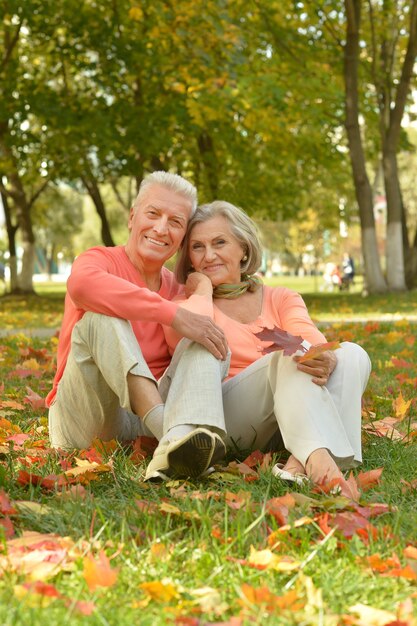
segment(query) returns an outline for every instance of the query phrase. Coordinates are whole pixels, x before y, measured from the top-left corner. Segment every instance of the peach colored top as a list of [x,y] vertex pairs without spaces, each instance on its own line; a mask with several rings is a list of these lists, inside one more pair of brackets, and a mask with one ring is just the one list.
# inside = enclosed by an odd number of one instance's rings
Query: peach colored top
[[49,407],[55,396],[58,383],[62,377],[70,349],[72,328],[83,316],[86,310],[131,321],[134,333],[148,366],[156,378],[160,377],[170,363],[171,357],[165,338],[162,324],[170,325],[178,308],[178,304],[169,301],[183,292],[183,286],[179,285],[172,272],[163,267],[161,274],[161,287],[157,293],[148,289],[140,274],[129,259],[123,246],[107,247],[100,246],[88,250],[80,255],[74,262],[71,274],[68,280],[63,321],[60,333],[57,358],[57,371],[53,383],[53,387],[46,400]]
[[[231,362],[228,379],[232,377],[263,356],[262,349],[269,346],[272,342],[262,341],[254,335],[264,327],[271,328],[276,326],[294,335],[300,335],[312,345],[326,342],[326,338],[316,327],[310,317],[302,297],[297,293],[287,288],[263,286],[263,297],[261,313],[257,319],[249,323],[241,323],[227,316],[215,305],[209,296],[194,295],[186,300],[182,297],[174,299],[182,306],[197,313],[208,315],[224,330],[231,352]],[[165,335],[172,355],[176,345],[181,338],[172,328],[164,326]]]

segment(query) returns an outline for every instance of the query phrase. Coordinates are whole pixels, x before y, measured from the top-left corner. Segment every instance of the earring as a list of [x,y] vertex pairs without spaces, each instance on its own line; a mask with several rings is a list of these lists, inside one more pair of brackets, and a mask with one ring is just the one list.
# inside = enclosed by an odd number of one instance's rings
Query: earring
[[248,256],[245,254],[242,259],[243,263],[244,262],[248,260]]

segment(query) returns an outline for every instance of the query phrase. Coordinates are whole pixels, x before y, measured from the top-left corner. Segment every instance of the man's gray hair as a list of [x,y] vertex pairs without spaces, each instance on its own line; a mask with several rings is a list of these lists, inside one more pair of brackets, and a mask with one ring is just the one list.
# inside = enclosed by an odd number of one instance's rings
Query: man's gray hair
[[183,196],[191,202],[191,217],[195,213],[197,206],[197,191],[194,185],[181,176],[173,173],[162,171],[154,171],[144,177],[140,185],[138,194],[134,204],[135,207],[144,195],[147,188],[153,185],[159,185]]

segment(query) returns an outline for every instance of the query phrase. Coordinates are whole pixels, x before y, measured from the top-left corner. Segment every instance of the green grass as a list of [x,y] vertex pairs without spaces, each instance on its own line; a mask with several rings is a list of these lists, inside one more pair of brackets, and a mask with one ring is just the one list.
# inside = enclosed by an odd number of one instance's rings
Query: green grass
[[[366,558],[380,554],[382,563],[389,563],[388,558],[398,558],[399,568],[408,564],[403,552],[407,545],[417,546],[417,525],[415,523],[417,439],[397,441],[389,437],[377,437],[364,430],[364,466],[354,472],[384,468],[380,484],[362,494],[361,505],[368,506],[379,502],[390,506],[385,514],[370,519],[374,530],[347,538],[339,529],[327,537],[318,523],[320,514],[330,520],[338,511],[345,516],[354,513],[337,497],[311,493],[307,486],[296,489],[297,504],[288,510],[288,520],[291,523],[308,515],[316,521],[275,535],[274,555],[300,564],[292,571],[261,569],[247,565],[251,548],[258,551],[271,549],[270,536],[280,527],[279,521],[264,509],[271,498],[283,496],[290,491],[286,485],[273,478],[269,469],[257,470],[258,479],[249,483],[236,471],[217,472],[205,481],[183,481],[158,486],[142,483],[146,464],[132,459],[131,450],[116,448],[113,452],[103,453],[103,462],[110,462],[110,471],[84,483],[85,493],[65,498],[58,487],[47,490],[38,485],[21,484],[18,480],[21,469],[37,475],[61,475],[67,467],[76,463],[73,455],[59,455],[47,448],[47,415],[45,409],[33,409],[24,402],[28,387],[44,396],[50,387],[53,368],[43,352],[27,353],[28,349],[46,350],[46,356],[56,353],[56,338],[31,339],[22,334],[0,339],[0,381],[4,385],[0,402],[20,402],[23,408],[0,405],[0,522],[10,516],[17,537],[27,530],[69,537],[76,545],[69,567],[46,579],[62,596],[57,599],[34,593],[22,595],[22,585],[30,581],[30,569],[13,568],[1,559],[9,548],[4,538],[0,562],[6,571],[0,579],[0,621],[3,625],[79,624],[137,624],[154,626],[177,623],[191,626],[219,623],[293,626],[295,624],[372,624],[370,617],[359,620],[351,607],[360,603],[395,614],[401,602],[413,597],[417,582],[403,576],[385,576],[383,571],[371,571]],[[359,323],[348,321],[349,316],[377,318],[397,312],[405,316],[414,314],[416,293],[362,299],[358,294],[308,294],[305,298],[316,318],[322,321],[327,338],[358,341],[369,353],[374,364],[371,379],[364,399],[364,423],[394,415],[393,401],[401,395],[411,403],[399,431],[416,433],[417,343],[414,341],[416,326],[410,320]],[[62,294],[7,301],[8,313],[1,320],[27,327],[52,327],[62,313]],[[92,554],[97,559],[101,550],[109,556],[118,578],[113,586],[90,590],[84,578],[84,558]],[[1,489],[13,502],[26,501],[42,504],[47,508],[42,513],[24,510],[8,515]],[[28,359],[35,359],[42,375],[21,379],[16,369]],[[21,448],[5,442],[14,424],[31,437]],[[77,611],[76,601],[93,602],[95,609],[89,617]],[[152,596],[142,585],[152,583],[159,585]],[[245,584],[251,586],[252,602],[244,599]],[[403,617],[401,624],[412,624],[411,617]]]

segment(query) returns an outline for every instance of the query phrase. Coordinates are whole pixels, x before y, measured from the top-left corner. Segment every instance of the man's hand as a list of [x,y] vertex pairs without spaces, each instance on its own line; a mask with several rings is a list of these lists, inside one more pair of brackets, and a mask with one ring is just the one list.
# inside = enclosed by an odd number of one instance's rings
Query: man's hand
[[330,376],[337,364],[337,358],[334,351],[329,350],[319,355],[315,358],[301,363],[299,361],[300,357],[298,356],[293,357],[297,364],[298,369],[312,376],[312,382],[320,386],[326,385]]
[[179,307],[171,325],[173,329],[183,336],[202,345],[212,354],[218,359],[225,360],[228,352],[228,345],[224,333],[214,322],[209,316],[201,315]]

